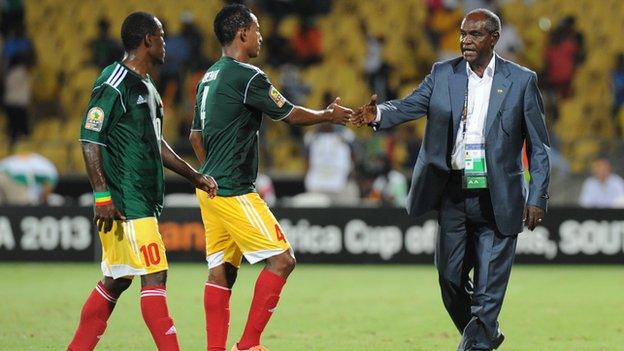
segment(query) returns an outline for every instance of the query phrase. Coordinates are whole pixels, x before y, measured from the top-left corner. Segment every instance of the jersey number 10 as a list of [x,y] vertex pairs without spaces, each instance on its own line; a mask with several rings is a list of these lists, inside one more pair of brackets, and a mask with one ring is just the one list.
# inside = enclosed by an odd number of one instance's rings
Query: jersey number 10
[[148,245],[144,245],[140,247],[140,250],[143,255],[145,264],[148,266],[155,265],[159,264],[161,259],[160,256],[157,244],[156,243],[152,243]]

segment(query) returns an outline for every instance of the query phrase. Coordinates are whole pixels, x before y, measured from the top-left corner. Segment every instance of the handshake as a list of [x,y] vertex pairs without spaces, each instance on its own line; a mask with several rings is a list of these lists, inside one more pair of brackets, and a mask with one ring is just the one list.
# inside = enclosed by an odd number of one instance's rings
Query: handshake
[[354,110],[340,105],[341,98],[338,97],[327,107],[326,112],[329,117],[329,122],[336,124],[346,125],[348,123],[359,127],[370,124],[375,121],[377,114],[377,106],[376,108],[377,95],[373,93],[369,103]]

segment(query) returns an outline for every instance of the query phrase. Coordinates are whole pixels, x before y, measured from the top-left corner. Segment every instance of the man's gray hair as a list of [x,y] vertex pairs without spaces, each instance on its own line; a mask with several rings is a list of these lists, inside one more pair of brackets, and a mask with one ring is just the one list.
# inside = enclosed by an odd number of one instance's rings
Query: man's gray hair
[[478,13],[482,14],[486,16],[486,20],[485,29],[491,33],[496,32],[500,33],[501,29],[501,21],[498,15],[490,10],[483,8],[480,8],[473,10],[466,14],[466,16],[473,14]]

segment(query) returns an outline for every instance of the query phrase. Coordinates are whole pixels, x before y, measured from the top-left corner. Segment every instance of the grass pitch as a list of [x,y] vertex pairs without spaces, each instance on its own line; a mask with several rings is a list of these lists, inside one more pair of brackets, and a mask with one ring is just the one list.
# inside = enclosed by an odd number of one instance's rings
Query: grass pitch
[[[263,336],[263,343],[272,351],[309,351],[393,350],[416,351],[456,350],[459,337],[446,313],[440,300],[435,269],[429,266],[357,266],[301,265],[296,268],[283,293],[278,309]],[[573,351],[624,350],[624,267],[618,266],[518,266],[514,269],[500,321],[507,338],[499,350],[506,351]],[[64,350],[75,329],[82,304],[100,276],[99,264],[4,264],[0,265],[0,350]],[[168,286],[169,306],[177,327],[182,350],[205,350],[203,303],[203,286],[206,275],[205,264],[171,264]],[[139,280],[122,296],[110,320],[108,329],[97,350],[155,350],[154,345],[141,317],[138,301]],[[232,298],[229,348],[242,332],[258,267],[242,266]]]

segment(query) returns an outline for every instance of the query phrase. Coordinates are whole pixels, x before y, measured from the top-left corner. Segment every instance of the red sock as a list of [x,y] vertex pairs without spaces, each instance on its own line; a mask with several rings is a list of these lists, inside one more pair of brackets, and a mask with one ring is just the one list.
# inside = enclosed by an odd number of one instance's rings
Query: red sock
[[206,321],[207,351],[225,351],[228,333],[230,317],[230,313],[229,302],[231,294],[231,290],[211,283],[206,283],[204,293],[204,304]]
[[179,351],[179,346],[177,336],[177,332],[173,321],[169,314],[166,297],[166,291],[164,286],[146,286],[141,289],[141,309],[144,320],[151,333],[159,351]]
[[285,279],[265,269],[260,273],[255,286],[254,294],[247,321],[243,334],[238,344],[239,350],[245,350],[260,344],[260,337],[278,303],[280,293],[287,279]]
[[83,306],[81,313],[79,325],[73,338],[68,347],[68,351],[74,351],[93,350],[106,329],[108,319],[113,310],[118,297],[107,291],[102,282],[98,282]]

